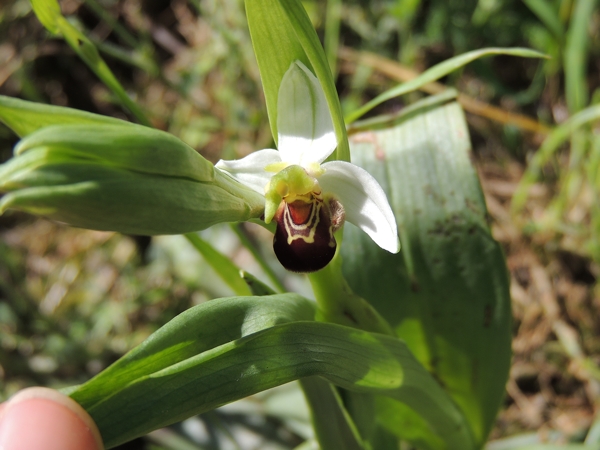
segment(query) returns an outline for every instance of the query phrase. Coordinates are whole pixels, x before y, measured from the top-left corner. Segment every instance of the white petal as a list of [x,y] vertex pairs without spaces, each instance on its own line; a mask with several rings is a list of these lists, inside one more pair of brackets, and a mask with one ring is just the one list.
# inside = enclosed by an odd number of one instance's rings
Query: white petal
[[237,160],[220,160],[215,167],[226,172],[241,183],[264,195],[264,190],[265,186],[273,175],[273,173],[264,170],[267,165],[274,163],[281,162],[281,158],[279,152],[273,149],[263,149],[265,150],[256,151],[241,159]]
[[400,247],[395,219],[385,193],[377,181],[365,170],[353,164],[342,161],[332,161],[321,165],[325,172],[318,180],[324,192],[335,194],[344,207],[346,214],[346,219],[366,232],[377,245],[390,252],[397,253]]
[[278,92],[278,116],[277,120],[278,136],[278,147],[283,161],[304,166],[313,162],[321,163],[333,152],[337,145],[333,124],[324,92],[319,81],[301,61],[295,61],[284,75]]

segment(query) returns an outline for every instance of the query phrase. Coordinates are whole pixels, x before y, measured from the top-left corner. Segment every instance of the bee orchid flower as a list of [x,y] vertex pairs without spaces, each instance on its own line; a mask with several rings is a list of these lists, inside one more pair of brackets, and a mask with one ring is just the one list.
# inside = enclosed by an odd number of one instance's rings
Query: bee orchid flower
[[295,61],[284,75],[278,92],[278,150],[270,149],[259,150],[239,160],[219,161],[216,166],[240,182],[265,196],[265,222],[270,223],[274,218],[277,224],[274,240],[274,250],[279,260],[286,269],[298,272],[310,272],[323,269],[333,257],[337,246],[334,234],[346,220],[362,229],[383,249],[396,254],[399,250],[396,221],[384,191],[375,179],[364,169],[345,161],[325,161],[333,152],[338,144],[324,92],[318,80],[302,62]]

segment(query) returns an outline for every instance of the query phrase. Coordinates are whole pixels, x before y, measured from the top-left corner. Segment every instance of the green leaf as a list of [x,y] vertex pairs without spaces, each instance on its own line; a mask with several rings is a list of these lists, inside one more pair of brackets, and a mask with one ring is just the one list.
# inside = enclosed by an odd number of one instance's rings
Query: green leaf
[[244,272],[242,276],[243,276],[250,287],[254,295],[263,295],[274,294],[278,292],[286,292],[286,289],[263,255],[261,253],[254,242],[243,228],[242,224],[232,224],[231,227],[245,248],[251,253],[273,285],[275,289],[275,291],[250,275]]
[[182,141],[169,133],[141,126],[129,126],[101,124],[85,125],[56,125],[43,128],[23,139],[16,146],[14,152],[17,158],[25,154],[31,149],[44,148],[52,150],[48,157],[52,154],[67,154],[74,158],[97,162],[142,173],[176,177],[198,181],[211,181],[215,179],[214,166],[197,152]]
[[252,295],[260,296],[273,295],[278,293],[270,287],[248,272],[241,270],[240,275],[247,285],[251,291]]
[[564,28],[559,16],[557,8],[551,3],[544,0],[524,0],[525,4],[556,37],[558,41],[562,41],[564,34]]
[[341,398],[334,386],[319,377],[309,377],[299,380],[311,411],[312,424],[321,450],[364,450],[363,442],[351,418],[348,414]]
[[39,20],[51,33],[61,35],[74,51],[115,95],[124,106],[144,125],[150,126],[150,123],[141,108],[134,102],[129,97],[121,85],[108,66],[99,54],[95,46],[84,34],[72,25],[62,16],[58,2],[55,0],[32,0],[32,5],[35,13]]
[[237,297],[225,298],[209,301],[187,310],[155,332],[145,341],[108,368],[70,394],[77,401],[88,408],[103,402],[111,395],[138,379],[171,366],[206,351],[272,326],[296,320],[312,320],[314,316],[314,307],[311,302],[298,295],[292,294],[280,294],[275,296],[261,297]]
[[593,122],[600,120],[600,105],[595,105],[586,108],[575,114],[553,130],[544,141],[530,162],[524,175],[513,197],[511,205],[514,214],[523,208],[531,186],[541,175],[544,165],[548,163],[558,148],[578,130],[582,127]]
[[573,12],[566,37],[564,54],[565,94],[567,103],[570,113],[576,113],[585,107],[588,101],[587,63],[588,59],[588,48],[590,40],[590,36],[589,27],[597,4],[597,0],[575,0],[574,5]]
[[42,215],[73,226],[90,229],[142,235],[179,234],[202,230],[218,223],[244,221],[261,216],[264,203],[260,196],[245,198],[230,193],[226,188],[231,181],[224,175],[219,175],[214,182],[200,182],[174,177],[152,176],[87,162],[57,162],[31,168],[18,167],[19,158],[14,158],[0,168],[0,192],[8,191],[0,200],[0,214],[10,208],[38,215]]
[[18,136],[23,137],[28,135],[39,129],[52,125],[83,124],[108,124],[135,127],[132,123],[114,118],[91,113],[65,107],[47,105],[13,98],[0,95],[0,120],[15,132]]
[[337,74],[337,64],[338,52],[340,44],[340,32],[342,9],[342,0],[328,0],[326,4],[325,22],[324,31],[324,47],[331,71],[335,77]]
[[378,396],[376,400],[377,410],[377,420],[380,425],[391,433],[414,444],[419,450],[431,450],[444,448],[444,442],[442,438],[434,433],[427,421],[408,406],[393,399],[386,397]]
[[146,235],[187,233],[204,229],[217,223],[244,221],[259,218],[264,210],[264,197],[224,174],[183,142],[167,133],[141,126],[129,126],[101,124],[89,125],[53,125],[42,128],[24,138],[15,148],[16,156],[0,166],[0,192],[8,192],[0,200],[0,214],[10,208],[46,216],[71,225],[85,228]]
[[245,0],[246,12],[252,41],[259,67],[273,136],[277,142],[277,99],[282,78],[294,61],[299,60],[315,73],[323,88],[332,117],[338,143],[335,159],[349,160],[348,142],[341,107],[331,72],[326,57],[315,30],[301,3],[297,0]]
[[349,123],[353,122],[376,106],[386,101],[413,91],[427,84],[437,80],[473,61],[482,57],[499,54],[522,57],[537,58],[548,58],[544,54],[536,51],[524,48],[486,48],[468,52],[449,59],[430,68],[417,77],[385,92],[370,101],[357,110],[347,116],[345,120]]
[[[187,311],[159,330],[144,343],[99,375],[69,394],[88,411],[100,429],[105,445],[109,448],[158,428],[244,397],[300,378],[318,375],[343,388],[360,392],[386,395],[408,404],[428,420],[434,433],[441,435],[451,448],[473,448],[472,436],[455,405],[423,367],[416,361],[404,343],[395,338],[332,324],[290,320],[306,320],[314,314],[311,302],[290,294],[282,295],[214,300]],[[281,301],[287,302],[283,314],[276,304]],[[251,310],[255,321],[248,322],[244,316]]]
[[[351,142],[353,160],[371,173],[386,191],[397,220],[402,246],[401,254],[395,255],[383,251],[355,227],[346,224],[342,251],[344,273],[353,290],[373,304],[382,316],[386,318],[415,355],[459,406],[472,428],[477,445],[463,448],[477,448],[485,442],[502,400],[510,363],[511,319],[508,276],[502,250],[492,237],[486,221],[486,209],[478,179],[469,159],[470,144],[463,112],[456,102],[411,118],[394,128],[353,135]],[[406,436],[416,442],[414,434]]]
[[250,287],[242,276],[240,269],[226,256],[219,252],[195,233],[189,233],[184,236],[204,258],[213,269],[221,278],[233,291],[237,295],[243,296],[252,294]]
[[59,4],[56,0],[31,0],[32,7],[38,19],[47,30],[54,34],[59,34],[59,29],[57,23],[59,17],[61,17],[61,12]]

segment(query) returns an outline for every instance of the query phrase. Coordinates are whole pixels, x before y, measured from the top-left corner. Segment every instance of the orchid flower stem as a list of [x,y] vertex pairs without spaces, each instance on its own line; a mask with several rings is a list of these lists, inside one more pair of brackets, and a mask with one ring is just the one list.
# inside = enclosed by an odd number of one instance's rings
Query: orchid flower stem
[[276,274],[271,267],[266,261],[254,244],[244,231],[241,224],[231,224],[231,228],[238,237],[245,248],[250,251],[250,252],[263,270],[273,285],[276,291],[282,293],[286,292],[286,289]]
[[376,311],[374,307],[361,297],[353,293],[342,273],[342,260],[339,251],[341,244],[341,233],[337,232],[336,237],[338,244],[338,250],[330,263],[320,271],[308,274],[318,306],[316,317],[317,321],[336,323],[361,329],[367,331],[380,333],[395,336],[393,329],[385,319]]

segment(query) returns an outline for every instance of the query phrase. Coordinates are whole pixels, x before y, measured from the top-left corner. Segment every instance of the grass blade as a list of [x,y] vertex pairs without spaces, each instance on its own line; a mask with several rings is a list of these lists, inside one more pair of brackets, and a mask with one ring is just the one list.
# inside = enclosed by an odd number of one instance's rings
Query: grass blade
[[425,85],[445,76],[463,66],[477,59],[487,56],[501,54],[521,57],[538,58],[546,58],[546,55],[533,50],[522,48],[486,48],[465,53],[447,60],[427,70],[416,78],[389,90],[381,94],[367,103],[362,107],[350,114],[346,118],[347,123],[351,123],[369,111],[383,102],[416,90]]

